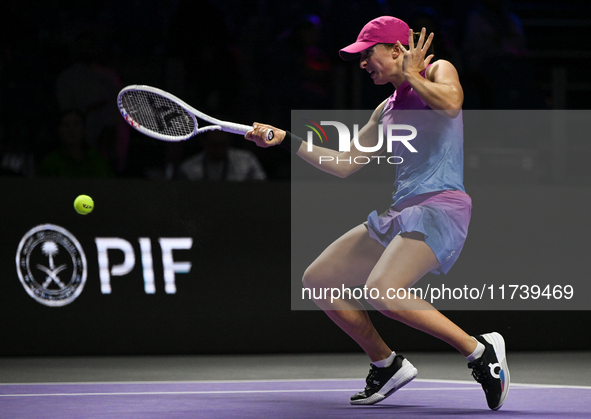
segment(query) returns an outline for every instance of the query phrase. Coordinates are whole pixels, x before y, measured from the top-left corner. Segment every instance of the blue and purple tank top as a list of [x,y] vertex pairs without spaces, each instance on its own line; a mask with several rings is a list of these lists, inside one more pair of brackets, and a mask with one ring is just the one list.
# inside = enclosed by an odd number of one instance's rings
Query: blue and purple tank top
[[[380,120],[384,130],[384,138],[387,138],[387,126],[393,124],[403,124],[413,126],[417,131],[416,137],[409,142],[418,152],[411,152],[401,141],[393,142],[392,155],[402,157],[403,162],[397,165],[393,205],[421,194],[447,190],[454,190],[465,192],[463,181],[463,123],[462,112],[454,119],[438,114],[427,105],[411,87],[406,80],[388,100],[381,113]],[[426,69],[419,73],[425,78]],[[400,135],[407,135],[409,131],[400,133]]]

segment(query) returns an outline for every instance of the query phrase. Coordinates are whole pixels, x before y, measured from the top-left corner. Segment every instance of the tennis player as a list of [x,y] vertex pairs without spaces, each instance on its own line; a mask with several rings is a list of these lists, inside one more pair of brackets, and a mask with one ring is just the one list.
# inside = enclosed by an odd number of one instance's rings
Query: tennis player
[[[396,91],[375,109],[369,121],[359,132],[359,143],[365,147],[376,146],[379,125],[399,123],[401,115],[409,115],[419,134],[412,143],[418,152],[412,152],[401,143],[391,151],[404,159],[397,167],[392,206],[381,215],[373,211],[364,223],[347,232],[328,247],[306,270],[303,281],[306,288],[349,287],[362,285],[379,290],[372,295],[386,296],[388,289],[408,289],[429,272],[436,274],[447,273],[461,253],[467,234],[472,205],[463,185],[463,129],[462,114],[463,92],[456,69],[449,61],[438,60],[431,64],[432,54],[426,56],[434,35],[423,28],[415,44],[413,32],[405,22],[394,17],[382,16],[371,21],[363,27],[355,43],[339,51],[344,60],[359,59],[361,69],[366,70],[376,85],[391,83]],[[508,393],[510,379],[506,360],[504,339],[496,332],[472,337],[438,311],[429,303],[408,292],[405,299],[369,298],[368,302],[384,315],[445,341],[466,357],[474,378],[483,386],[489,408],[496,410],[502,406]],[[351,404],[370,405],[381,401],[415,378],[418,372],[409,361],[395,352],[382,340],[360,302],[354,299],[343,298],[333,301],[315,298],[315,302],[340,327],[356,341],[372,360],[365,389],[351,397]],[[371,157],[382,153],[384,149],[371,153],[359,151],[352,142],[350,152],[339,152],[316,146],[309,152],[303,141],[290,133],[265,124],[255,123],[245,137],[262,147],[279,145],[290,150],[317,168],[340,177],[345,177],[366,165],[342,164],[359,156]],[[319,164],[319,156],[335,156],[334,160]],[[274,129],[275,137],[270,141],[265,140],[268,128]],[[401,110],[414,110],[414,114],[400,113]]]

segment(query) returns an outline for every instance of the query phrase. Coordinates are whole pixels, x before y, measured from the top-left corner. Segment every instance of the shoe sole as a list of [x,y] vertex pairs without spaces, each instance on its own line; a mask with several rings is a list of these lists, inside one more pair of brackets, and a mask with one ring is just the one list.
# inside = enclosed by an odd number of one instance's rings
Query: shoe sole
[[504,387],[501,396],[500,401],[498,406],[491,410],[498,410],[503,404],[505,400],[509,390],[510,382],[510,375],[507,363],[506,358],[505,342],[502,336],[496,332],[486,334],[481,336],[493,346],[498,361],[504,373]]
[[377,392],[367,398],[359,400],[351,401],[351,405],[370,405],[375,404],[383,400],[413,380],[418,375],[418,371],[408,360],[404,359],[401,367],[391,379]]

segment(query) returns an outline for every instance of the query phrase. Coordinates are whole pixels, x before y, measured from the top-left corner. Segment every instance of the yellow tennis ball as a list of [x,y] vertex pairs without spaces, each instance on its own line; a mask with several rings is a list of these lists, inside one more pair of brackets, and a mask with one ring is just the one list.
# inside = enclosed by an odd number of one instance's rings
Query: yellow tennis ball
[[79,195],[74,202],[74,207],[76,211],[80,214],[84,215],[88,214],[93,211],[94,207],[94,203],[91,197],[87,195]]

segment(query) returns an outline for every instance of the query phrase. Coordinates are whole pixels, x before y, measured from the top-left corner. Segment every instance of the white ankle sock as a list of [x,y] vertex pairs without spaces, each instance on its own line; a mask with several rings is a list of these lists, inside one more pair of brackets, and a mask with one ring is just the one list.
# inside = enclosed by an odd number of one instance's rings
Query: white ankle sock
[[485,348],[485,346],[480,342],[475,339],[477,343],[477,345],[474,351],[468,356],[465,358],[470,362],[472,362],[479,358],[483,355]]
[[393,351],[390,356],[382,360],[372,362],[376,367],[381,368],[385,368],[390,366],[393,362],[396,355],[395,351]]

